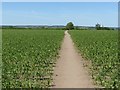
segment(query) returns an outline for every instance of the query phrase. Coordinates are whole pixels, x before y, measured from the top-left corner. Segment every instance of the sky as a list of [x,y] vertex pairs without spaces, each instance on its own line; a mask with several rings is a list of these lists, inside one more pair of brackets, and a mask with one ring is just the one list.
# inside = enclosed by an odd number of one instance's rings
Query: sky
[[2,24],[5,25],[65,25],[69,22],[73,22],[75,26],[95,26],[96,23],[99,23],[105,26],[113,27],[117,27],[118,25],[118,3],[116,2],[3,2],[2,5]]

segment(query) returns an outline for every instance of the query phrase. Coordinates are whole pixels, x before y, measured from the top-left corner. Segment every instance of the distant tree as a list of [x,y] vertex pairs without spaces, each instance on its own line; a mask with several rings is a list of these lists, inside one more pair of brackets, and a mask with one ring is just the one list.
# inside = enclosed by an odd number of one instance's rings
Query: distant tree
[[45,29],[45,27],[43,26],[39,27],[42,29]]
[[74,26],[72,22],[68,22],[70,23],[67,23],[66,28],[68,30],[74,29]]
[[111,30],[111,28],[107,27],[102,26],[104,25],[96,24],[96,29],[99,30]]
[[102,30],[112,30],[108,27],[102,27]]
[[97,30],[100,30],[101,29],[101,25],[97,23],[95,26]]
[[77,26],[74,27],[75,30],[79,30],[79,27]]
[[12,29],[13,28],[15,27],[13,26],[8,26],[8,28]]

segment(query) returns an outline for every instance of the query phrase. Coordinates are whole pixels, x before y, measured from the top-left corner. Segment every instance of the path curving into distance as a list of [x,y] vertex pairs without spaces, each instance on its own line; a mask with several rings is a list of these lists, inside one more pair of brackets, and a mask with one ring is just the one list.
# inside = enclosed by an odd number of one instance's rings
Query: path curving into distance
[[69,31],[65,31],[65,35],[61,48],[60,53],[60,57],[57,61],[56,66],[54,70],[53,82],[54,84],[53,88],[94,88],[95,86],[93,84],[92,80],[89,75],[88,73],[83,66],[82,58],[78,53],[75,48],[72,40],[68,32]]

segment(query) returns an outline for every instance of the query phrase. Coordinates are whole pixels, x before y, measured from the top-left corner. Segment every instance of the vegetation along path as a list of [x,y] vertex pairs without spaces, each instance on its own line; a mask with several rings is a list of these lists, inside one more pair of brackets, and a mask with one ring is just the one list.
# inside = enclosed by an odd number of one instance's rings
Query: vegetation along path
[[68,32],[69,31],[65,31],[65,35],[64,40],[62,44],[62,46],[60,52],[60,57],[57,61],[56,66],[54,72],[53,80],[54,86],[52,87],[59,88],[90,88],[88,87],[94,88],[95,86],[93,84],[92,80],[89,75],[88,73],[83,66],[83,63],[82,58],[78,53],[75,48],[71,38]]

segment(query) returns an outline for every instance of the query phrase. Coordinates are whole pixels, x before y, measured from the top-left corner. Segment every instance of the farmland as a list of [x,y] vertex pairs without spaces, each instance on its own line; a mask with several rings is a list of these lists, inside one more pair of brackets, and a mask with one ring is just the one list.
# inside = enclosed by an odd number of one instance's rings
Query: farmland
[[79,51],[85,59],[90,60],[92,63],[92,77],[96,80],[97,84],[99,84],[105,87],[110,88],[118,88],[119,84],[120,84],[119,77],[118,64],[119,66],[118,55],[118,31],[112,31],[100,30],[96,31],[92,30],[85,30],[77,31],[70,30],[72,31],[69,31],[74,42],[76,47],[80,50]]
[[2,76],[1,78],[2,74],[2,29],[0,29],[0,89],[2,86]]
[[57,55],[58,57],[58,52],[60,48],[61,43],[64,35],[64,31],[50,30],[13,30],[8,30],[10,29],[4,30],[3,28],[3,40],[2,44],[3,46],[2,51],[3,49],[2,58],[3,65],[2,78],[3,78],[2,83],[3,88],[29,88],[33,87],[38,88],[46,88],[50,87],[52,79],[53,72],[53,68],[56,61]]
[[[84,67],[82,67],[81,59],[77,54],[77,53],[72,45],[72,39],[75,44],[76,47],[81,55],[82,55],[83,59],[91,62],[92,66],[90,70],[92,78],[95,80],[97,85],[100,85],[107,88],[118,88],[120,82],[119,81],[119,74],[118,67],[119,63],[118,58],[118,31],[108,30],[70,30],[64,34],[64,30],[55,30],[23,29],[3,29],[2,36],[2,61],[3,65],[2,72],[2,84],[3,88],[46,88],[51,87],[52,84],[53,86],[53,76],[54,68],[56,64],[58,57],[59,56],[61,56],[58,62],[60,61],[62,63],[57,63],[59,69],[57,69],[58,73],[59,71],[61,72],[56,74],[58,79],[57,82],[61,84],[62,85],[61,83],[70,82],[72,79],[75,83],[75,84],[69,84],[71,85],[70,86],[74,85],[79,81],[78,86],[84,87],[83,86],[87,87],[87,85],[82,83],[86,83],[87,79],[90,79],[82,72],[84,71]],[[81,79],[83,78],[86,77],[86,80],[81,83]],[[61,55],[58,55],[61,53],[58,53],[61,49],[62,47]],[[68,76],[72,78],[71,79],[67,78]],[[63,82],[60,83],[59,80]],[[63,44],[63,47],[60,46]],[[61,77],[65,77],[65,79],[63,78]],[[65,85],[69,85],[68,83]],[[70,33],[71,37],[69,35]],[[81,68],[78,67],[80,66]],[[83,75],[84,77],[81,76]]]

